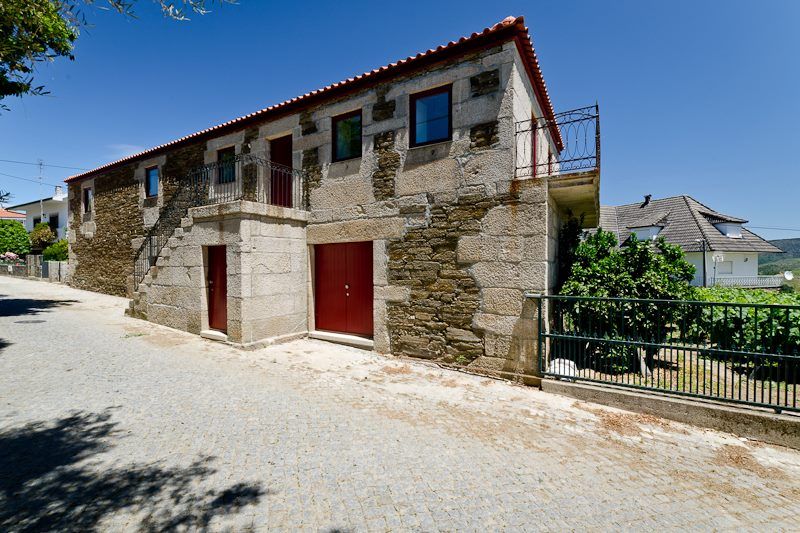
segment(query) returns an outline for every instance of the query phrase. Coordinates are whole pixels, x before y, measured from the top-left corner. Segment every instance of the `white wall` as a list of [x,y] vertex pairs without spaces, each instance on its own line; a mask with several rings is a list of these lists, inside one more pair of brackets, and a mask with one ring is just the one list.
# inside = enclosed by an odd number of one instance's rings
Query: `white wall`
[[[722,255],[724,261],[732,263],[732,272],[728,274],[721,271],[721,265],[717,265],[716,278],[735,277],[753,277],[758,275],[758,254],[745,252],[706,252],[707,282],[709,286],[712,284],[715,274],[715,265],[713,259],[714,255]],[[696,267],[695,277],[693,281],[693,285],[702,285],[703,279],[703,271],[702,252],[687,252],[686,259]]]
[[68,202],[66,197],[62,200],[55,200],[51,199],[43,201],[41,208],[39,202],[34,202],[17,207],[17,210],[26,212],[26,218],[24,224],[27,231],[31,231],[34,226],[34,218],[42,217],[42,222],[48,222],[51,214],[58,214],[58,228],[57,233],[59,239],[66,238],[66,234],[68,222]]

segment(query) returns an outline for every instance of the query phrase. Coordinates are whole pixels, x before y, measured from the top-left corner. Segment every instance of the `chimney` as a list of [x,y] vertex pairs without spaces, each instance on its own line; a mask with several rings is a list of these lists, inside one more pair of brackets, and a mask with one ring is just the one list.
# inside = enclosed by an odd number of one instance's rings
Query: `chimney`
[[63,199],[64,195],[62,186],[56,184],[53,199],[59,200]]
[[642,205],[639,207],[643,208],[646,207],[650,203],[652,196],[651,194],[648,194],[644,196],[644,201]]

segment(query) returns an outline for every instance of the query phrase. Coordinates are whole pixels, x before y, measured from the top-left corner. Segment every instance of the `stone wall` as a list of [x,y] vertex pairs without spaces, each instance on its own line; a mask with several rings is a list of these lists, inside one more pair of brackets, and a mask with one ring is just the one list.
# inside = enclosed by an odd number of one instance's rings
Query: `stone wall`
[[[229,244],[231,284],[229,339],[243,344],[313,328],[313,305],[299,300],[313,297],[313,275],[307,250],[298,244],[373,241],[375,350],[445,360],[496,371],[531,372],[534,316],[522,297],[525,290],[548,291],[554,258],[553,241],[547,237],[557,223],[558,207],[548,198],[547,183],[539,179],[515,180],[515,120],[539,111],[521,79],[518,51],[512,42],[442,65],[437,65],[347,97],[200,143],[180,162],[170,154],[163,165],[172,174],[215,159],[217,149],[228,146],[269,157],[269,139],[292,134],[294,167],[305,170],[305,196],[310,212],[288,218],[232,212],[197,218],[183,228],[183,239],[198,232],[207,237],[182,241],[181,247],[171,247],[147,285],[153,287],[135,303],[140,314],[152,320],[195,332],[203,328],[202,255],[202,245]],[[425,146],[409,147],[409,95],[442,85],[452,85],[452,140]],[[85,288],[120,293],[125,289],[122,275],[102,277],[101,272],[130,270],[130,249],[93,274],[88,265],[103,248],[87,250],[83,241],[112,233],[124,233],[109,220],[98,220],[75,240],[78,280]],[[331,162],[331,117],[362,109],[362,155],[348,161]],[[141,217],[132,201],[118,199],[128,223],[127,238],[141,233]],[[95,180],[134,184],[126,166],[115,179],[113,171]],[[113,197],[107,196],[97,208],[110,209]],[[134,193],[121,187],[120,194]]]
[[134,296],[130,314],[167,326],[195,333],[208,329],[208,311],[205,246],[225,245],[228,279],[227,295],[228,328],[227,333],[229,342],[242,345],[249,345],[258,341],[301,334],[307,332],[307,249],[305,235],[305,212],[249,202],[233,202],[225,205],[192,208],[174,233],[158,260]]
[[[158,217],[159,209],[174,193],[178,178],[184,176],[188,170],[202,164],[202,145],[194,145],[175,150],[152,162],[160,167],[161,180],[158,198],[153,206],[143,198],[143,168],[151,162],[132,163],[99,175],[89,182],[69,184],[69,209],[70,215],[68,237],[70,244],[70,283],[79,288],[122,296],[131,296],[130,277],[132,273],[134,257],[147,228],[153,224]],[[82,189],[86,185],[94,188],[94,211],[89,214],[82,214]]]

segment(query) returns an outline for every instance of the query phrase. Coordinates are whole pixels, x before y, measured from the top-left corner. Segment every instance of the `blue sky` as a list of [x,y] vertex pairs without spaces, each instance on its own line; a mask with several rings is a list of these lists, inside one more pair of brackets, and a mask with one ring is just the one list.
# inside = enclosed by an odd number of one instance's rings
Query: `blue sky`
[[[751,220],[751,226],[798,228],[795,232],[756,229],[767,238],[800,237],[798,214],[800,166],[800,3],[794,0],[697,2],[684,0],[664,2],[573,0],[569,2],[537,1],[515,2],[456,1],[387,3],[373,2],[273,2],[241,0],[238,5],[215,6],[211,14],[180,23],[163,19],[152,1],[140,0],[135,21],[94,9],[86,13],[95,26],[82,34],[75,50],[76,61],[60,60],[40,68],[39,77],[53,95],[4,100],[12,109],[0,115],[0,159],[33,161],[89,168],[292,97],[465,35],[512,15],[525,15],[557,111],[600,102],[602,147],[601,201],[606,204],[635,202],[648,193],[658,197],[687,193],[721,211]],[[0,189],[11,189],[17,203],[38,197],[37,185],[0,175]],[[35,178],[36,167],[0,162],[0,173]],[[45,180],[54,184],[70,174],[69,170],[45,168]]]

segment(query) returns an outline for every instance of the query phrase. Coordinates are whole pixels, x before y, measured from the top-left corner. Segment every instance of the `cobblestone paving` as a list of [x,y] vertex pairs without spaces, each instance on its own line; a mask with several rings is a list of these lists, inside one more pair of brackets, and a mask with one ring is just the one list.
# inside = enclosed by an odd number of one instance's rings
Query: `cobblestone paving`
[[800,521],[800,452],[542,393],[536,390],[315,341],[300,341],[248,353],[123,316],[124,300],[43,283],[0,277],[0,530],[199,530],[427,531],[669,529],[712,530],[796,530]]

